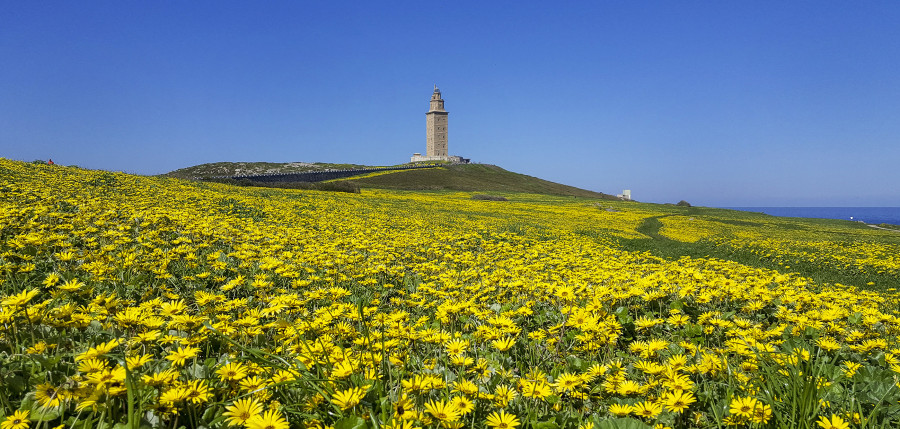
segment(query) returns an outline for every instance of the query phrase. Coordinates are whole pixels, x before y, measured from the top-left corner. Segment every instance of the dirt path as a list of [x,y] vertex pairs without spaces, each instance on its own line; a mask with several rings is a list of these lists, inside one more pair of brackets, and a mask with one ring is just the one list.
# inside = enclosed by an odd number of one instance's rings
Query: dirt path
[[877,225],[869,224],[865,224],[870,227],[881,230],[896,232],[900,233],[900,230],[889,228],[882,227]]

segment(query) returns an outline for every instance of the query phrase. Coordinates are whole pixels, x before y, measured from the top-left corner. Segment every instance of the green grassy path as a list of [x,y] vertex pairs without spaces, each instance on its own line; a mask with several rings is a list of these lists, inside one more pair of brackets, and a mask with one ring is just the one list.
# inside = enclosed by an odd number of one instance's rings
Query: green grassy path
[[[647,217],[636,230],[648,238],[619,239],[618,243],[621,248],[631,251],[646,252],[658,257],[673,260],[686,256],[693,258],[713,258],[733,261],[749,266],[776,270],[780,272],[794,272],[810,278],[821,284],[830,283],[856,286],[863,289],[884,290],[888,288],[900,288],[900,279],[890,275],[852,270],[843,270],[831,269],[817,264],[798,261],[788,268],[779,264],[775,260],[759,256],[748,249],[737,248],[721,245],[705,240],[701,240],[693,243],[674,240],[659,234],[663,224],[660,219],[671,215]],[[874,282],[875,286],[868,285],[869,282]]]

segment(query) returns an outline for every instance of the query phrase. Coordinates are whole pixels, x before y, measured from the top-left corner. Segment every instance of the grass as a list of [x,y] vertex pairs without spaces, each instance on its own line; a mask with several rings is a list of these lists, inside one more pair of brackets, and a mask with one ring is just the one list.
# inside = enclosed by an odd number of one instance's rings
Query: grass
[[[777,258],[764,256],[748,248],[725,245],[715,240],[703,239],[693,242],[675,240],[659,234],[663,224],[662,219],[679,214],[701,216],[705,219],[740,228],[761,230],[766,227],[784,232],[794,232],[810,238],[817,237],[851,241],[860,240],[858,233],[871,229],[867,225],[846,221],[822,219],[779,218],[768,215],[722,209],[692,207],[687,209],[676,209],[671,213],[646,218],[635,230],[646,238],[618,238],[618,244],[623,250],[645,252],[670,260],[675,260],[684,257],[727,260],[753,267],[782,271],[786,269],[812,279],[818,284],[835,284],[854,285],[865,288],[872,283],[879,286],[871,289],[900,288],[900,279],[891,273],[853,268],[827,266],[815,261],[799,259],[791,261],[789,266]],[[871,235],[880,243],[891,244],[900,243],[900,238],[884,234]],[[809,252],[817,252],[816,248],[810,248]]]
[[[400,190],[430,191],[447,190],[451,191],[510,192],[588,198],[617,199],[613,196],[544,180],[539,178],[509,171],[497,166],[484,164],[446,164],[438,168],[418,170],[402,170],[361,177],[328,181],[334,183],[343,183],[345,188],[374,188]],[[317,163],[223,162],[198,165],[176,170],[162,176],[189,179],[244,175],[320,171],[331,169],[371,168],[372,166],[352,164]]]
[[548,181],[534,177],[509,171],[495,165],[479,164],[463,164],[461,165],[448,165],[441,168],[418,170],[407,170],[371,177],[346,180],[365,188],[374,188],[404,190],[447,190],[473,192],[515,192],[586,198],[616,199],[612,196]]
[[204,179],[204,181],[220,183],[244,187],[274,188],[285,189],[298,189],[337,192],[360,193],[360,187],[352,183],[343,181],[333,182],[263,182],[246,179],[214,178],[209,179]]

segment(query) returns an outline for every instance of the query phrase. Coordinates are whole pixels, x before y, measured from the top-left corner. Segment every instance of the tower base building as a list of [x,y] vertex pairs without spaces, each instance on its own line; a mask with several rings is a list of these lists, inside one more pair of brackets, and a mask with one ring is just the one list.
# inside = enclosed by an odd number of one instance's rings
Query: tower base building
[[410,162],[418,162],[441,161],[446,161],[454,163],[468,163],[470,159],[463,158],[459,156],[431,156],[423,155],[419,153],[414,153],[410,159]]

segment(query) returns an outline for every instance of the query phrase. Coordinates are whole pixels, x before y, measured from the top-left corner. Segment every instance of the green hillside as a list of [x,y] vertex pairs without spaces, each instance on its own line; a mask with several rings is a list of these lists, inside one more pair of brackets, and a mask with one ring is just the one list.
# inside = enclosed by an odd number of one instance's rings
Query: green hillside
[[397,171],[389,174],[374,175],[368,177],[344,179],[346,181],[355,183],[364,188],[373,188],[407,190],[446,190],[484,192],[517,192],[580,197],[616,199],[614,196],[573,187],[510,171],[494,165],[480,164],[456,164],[430,169]]
[[[617,199],[613,196],[561,184],[522,174],[509,171],[495,165],[479,164],[457,164],[417,170],[401,170],[338,180],[364,188],[371,188],[405,190],[443,190],[485,192],[515,192],[592,198]],[[219,162],[199,165],[180,169],[166,174],[163,176],[189,179],[243,175],[320,171],[328,169],[365,168],[369,166],[349,164],[310,163]],[[261,182],[259,186],[272,186]]]

